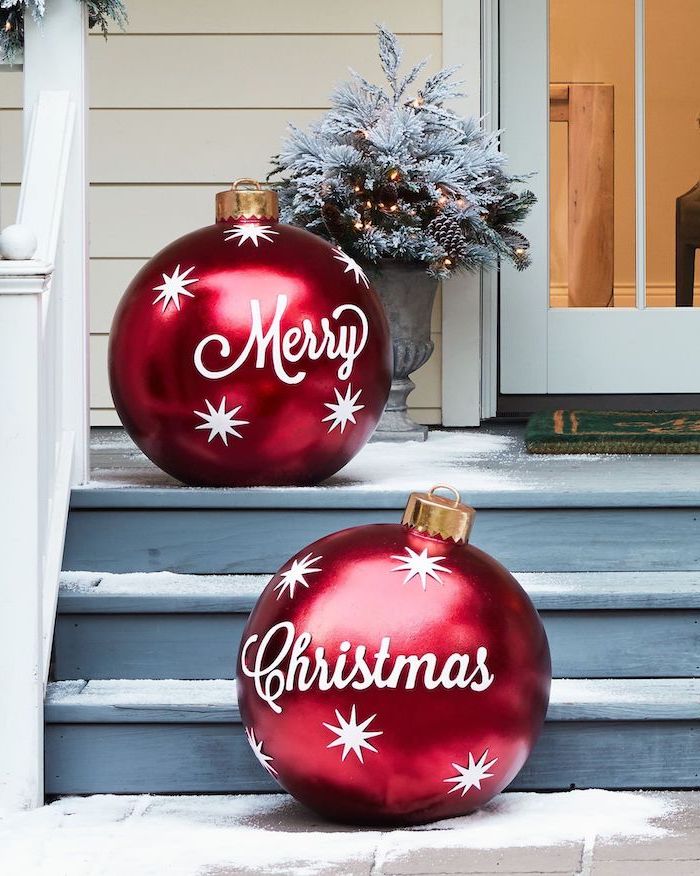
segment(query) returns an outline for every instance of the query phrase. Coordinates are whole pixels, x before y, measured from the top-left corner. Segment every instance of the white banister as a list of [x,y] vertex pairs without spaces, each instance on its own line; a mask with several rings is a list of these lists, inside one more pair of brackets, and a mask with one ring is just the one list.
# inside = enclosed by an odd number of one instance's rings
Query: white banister
[[43,696],[48,673],[56,603],[71,485],[87,479],[88,415],[87,378],[87,259],[85,151],[85,41],[87,26],[83,5],[72,0],[51,0],[41,28],[27,20],[25,51],[25,159],[17,221],[36,235],[38,247],[31,261],[0,261],[0,557],[0,696],[0,809],[17,810],[43,803]]
[[25,150],[31,128],[31,108],[35,106],[41,92],[48,90],[68,91],[75,113],[73,140],[65,182],[64,222],[61,226],[62,317],[64,324],[64,336],[73,339],[63,351],[60,366],[65,378],[61,402],[64,425],[75,435],[72,480],[73,485],[86,482],[89,478],[89,387],[88,342],[89,338],[87,292],[88,282],[88,218],[87,133],[87,4],[69,0],[51,0],[47,3],[44,19],[38,24],[28,16],[25,22],[24,79],[25,134]]
[[3,556],[0,583],[0,692],[3,704],[0,710],[0,808],[19,809],[40,805],[43,795],[43,675],[41,629],[42,603],[42,571],[38,469],[40,429],[38,395],[42,325],[42,295],[47,283],[47,274],[18,274],[0,277],[0,446],[0,544]]

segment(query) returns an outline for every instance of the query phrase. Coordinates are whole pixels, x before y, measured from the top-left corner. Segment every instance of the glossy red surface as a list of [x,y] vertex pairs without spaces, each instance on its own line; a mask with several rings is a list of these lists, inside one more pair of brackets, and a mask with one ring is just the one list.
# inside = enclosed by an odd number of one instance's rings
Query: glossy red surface
[[249,220],[214,224],[191,233],[168,245],[141,269],[124,294],[114,319],[109,346],[110,384],[117,412],[133,440],[154,463],[186,484],[214,486],[309,484],[321,481],[345,465],[368,440],[384,408],[391,380],[391,348],[388,327],[380,301],[358,267],[325,241],[301,229],[266,221]]
[[[240,709],[251,743],[283,787],[301,801],[329,818],[359,823],[418,823],[471,812],[507,786],[523,766],[541,730],[548,703],[551,675],[549,648],[540,618],[523,589],[504,567],[477,548],[423,535],[398,524],[356,527],[329,536],[305,548],[281,568],[261,596],[245,630],[237,671]],[[359,726],[369,720],[346,753],[338,732],[344,723]],[[307,586],[299,582],[299,563],[309,571],[300,573]],[[424,590],[420,571],[428,563]]]

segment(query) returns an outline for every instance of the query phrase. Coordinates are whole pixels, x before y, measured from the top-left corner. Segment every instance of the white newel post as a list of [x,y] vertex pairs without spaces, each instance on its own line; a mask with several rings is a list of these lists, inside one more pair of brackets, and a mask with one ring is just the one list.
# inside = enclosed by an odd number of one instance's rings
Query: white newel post
[[0,261],[0,558],[0,810],[20,810],[43,804],[43,700],[48,668],[70,485],[87,480],[88,421],[87,370],[87,228],[85,146],[85,58],[87,23],[84,4],[71,0],[50,0],[42,27],[27,18],[24,63],[25,160],[17,220],[33,232],[39,244],[31,261]]
[[35,277],[22,282],[17,278],[0,279],[0,350],[2,354],[2,411],[0,415],[0,528],[3,551],[0,579],[0,751],[0,809],[18,810],[40,805],[43,800],[43,676],[41,661],[41,558],[39,534],[39,479],[37,462],[39,454],[39,365],[42,280]]
[[71,339],[61,354],[63,427],[74,432],[72,485],[84,483],[89,479],[89,379],[88,269],[87,80],[87,37],[88,29],[86,5],[75,0],[49,0],[43,24],[37,25],[28,16],[25,25],[24,74],[25,138],[26,147],[32,110],[42,90],[67,91],[75,108],[75,125],[65,191],[64,211],[59,248],[61,255],[61,303],[64,325],[64,337]]

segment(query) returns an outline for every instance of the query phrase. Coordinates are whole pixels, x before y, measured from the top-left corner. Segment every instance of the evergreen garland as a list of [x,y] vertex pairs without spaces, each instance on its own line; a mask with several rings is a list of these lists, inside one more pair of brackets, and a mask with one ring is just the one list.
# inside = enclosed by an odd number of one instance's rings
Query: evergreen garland
[[474,269],[508,260],[521,270],[529,265],[529,242],[514,226],[525,218],[536,199],[531,191],[513,189],[524,179],[507,174],[496,134],[485,133],[476,118],[463,119],[443,104],[462,94],[454,77],[457,68],[446,68],[429,77],[413,97],[407,93],[428,61],[422,60],[401,76],[402,50],[395,35],[381,25],[378,29],[380,61],[390,90],[374,85],[351,69],[351,79],[337,87],[331,98],[332,109],[306,131],[291,125],[281,152],[273,158],[273,169],[268,178],[277,179],[283,221],[302,226],[340,245],[351,256],[374,264],[385,258],[421,264],[431,273],[446,277],[457,268]]
[[[28,11],[36,21],[40,21],[45,14],[46,0],[0,0],[0,53],[5,61],[12,62],[22,50],[24,38],[24,16]],[[106,38],[108,31],[109,21],[113,22],[123,29],[127,22],[126,8],[122,0],[78,0],[87,6],[90,27],[99,27]]]

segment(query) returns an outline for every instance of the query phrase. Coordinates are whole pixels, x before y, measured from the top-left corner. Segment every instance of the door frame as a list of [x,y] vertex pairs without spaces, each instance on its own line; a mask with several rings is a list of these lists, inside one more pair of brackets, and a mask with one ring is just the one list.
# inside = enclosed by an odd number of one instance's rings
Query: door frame
[[[442,308],[442,420],[444,426],[478,426],[482,420],[495,417],[497,413],[498,389],[498,315],[499,275],[494,269],[477,274],[456,276],[443,283]],[[496,132],[499,126],[499,0],[442,0],[443,65],[461,65],[460,78],[466,79],[468,95],[454,103],[455,110],[464,114],[482,116],[485,129]]]
[[[606,321],[600,324],[600,308],[556,309],[549,308],[549,205],[548,190],[549,162],[548,136],[542,149],[542,138],[526,138],[520,133],[529,127],[548,132],[547,105],[521,99],[523,94],[546,93],[549,79],[548,64],[519,65],[517,77],[503,74],[498,61],[505,51],[515,54],[525,40],[529,55],[541,60],[549,55],[548,27],[542,27],[542,0],[485,0],[483,52],[484,64],[499,68],[495,87],[484,76],[484,99],[498,107],[505,128],[502,138],[503,151],[517,154],[517,172],[524,168],[537,174],[533,187],[537,190],[537,177],[545,182],[538,203],[524,224],[524,230],[534,241],[532,266],[527,272],[530,294],[523,294],[511,266],[504,266],[499,285],[499,325],[485,318],[483,328],[484,357],[496,357],[498,379],[489,383],[484,379],[484,410],[527,413],[544,405],[584,405],[600,399],[601,407],[635,408],[651,406],[668,409],[698,405],[700,398],[693,380],[681,381],[679,391],[668,390],[668,381],[634,370],[634,363],[622,356],[612,360],[619,391],[601,392],[600,379],[587,382],[561,373],[556,363],[566,362],[571,375],[587,358],[579,355],[571,364],[563,353],[575,338],[597,326],[604,347],[610,347],[613,338],[633,334],[641,345],[648,348],[655,335],[673,337],[680,320],[700,320],[700,313],[679,312],[677,308],[646,308],[646,236],[645,15],[644,0],[635,0],[635,39],[636,295],[637,309],[605,309]],[[511,369],[509,393],[500,392],[501,363],[498,353],[500,344],[515,352],[517,367]],[[674,364],[673,373],[684,374],[677,349],[666,350]],[[696,353],[692,373],[698,374],[700,358]]]
[[[499,385],[499,348],[498,344],[499,322],[499,297],[500,279],[497,270],[482,271],[481,287],[481,419],[496,418],[498,411]],[[499,30],[500,8],[499,0],[481,0],[481,111],[484,127],[492,133],[500,129],[500,70],[499,49],[500,41]]]
[[[461,272],[442,283],[442,320],[441,324],[442,346],[441,408],[443,426],[452,427],[479,426],[482,416],[482,349],[483,343],[482,320],[482,279],[480,274]],[[482,115],[482,24],[485,6],[490,4],[489,0],[442,0],[442,66],[460,66],[460,78],[466,81],[466,95],[450,103],[451,107],[463,116]]]

